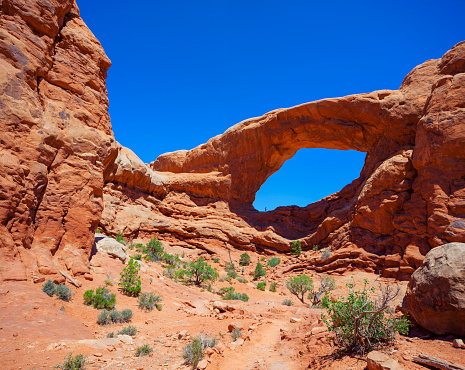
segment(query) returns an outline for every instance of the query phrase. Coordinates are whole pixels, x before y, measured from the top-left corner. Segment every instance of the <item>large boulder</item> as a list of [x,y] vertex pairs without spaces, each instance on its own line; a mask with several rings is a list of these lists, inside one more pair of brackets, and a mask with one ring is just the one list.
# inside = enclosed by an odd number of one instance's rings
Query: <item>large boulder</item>
[[465,243],[449,243],[433,249],[427,254],[421,267],[414,272],[410,281],[402,306],[403,312],[408,314],[421,326],[439,335],[451,334],[459,336],[465,336]]
[[98,252],[106,254],[112,257],[120,259],[123,263],[129,258],[126,254],[127,250],[127,247],[115,240],[109,237],[104,236],[100,234],[95,234],[95,245]]

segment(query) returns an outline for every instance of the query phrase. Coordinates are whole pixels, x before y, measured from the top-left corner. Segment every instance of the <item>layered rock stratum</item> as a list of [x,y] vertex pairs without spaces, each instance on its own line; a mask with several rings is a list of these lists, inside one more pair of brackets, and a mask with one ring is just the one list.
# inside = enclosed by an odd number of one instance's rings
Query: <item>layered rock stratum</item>
[[[110,63],[101,46],[82,20],[75,0],[3,0],[0,4],[0,133],[0,280],[28,280],[51,274],[58,280],[60,269],[68,270],[75,276],[88,272],[95,230],[98,225],[107,234],[121,233],[128,238],[158,237],[167,243],[212,251],[227,247],[271,253],[289,251],[290,242],[299,238],[305,250],[317,245],[331,251],[329,259],[318,253],[305,255],[291,268],[341,271],[357,268],[406,279],[419,267],[428,251],[442,243],[465,242],[465,42],[457,44],[440,59],[427,61],[408,74],[399,90],[382,90],[370,93],[316,101],[285,109],[279,109],[239,123],[195,149],[164,154],[149,165],[143,163],[132,151],[115,143],[109,117],[105,79]],[[259,213],[252,205],[256,193],[264,182],[301,148],[352,149],[368,153],[360,176],[340,191],[306,207],[280,207],[273,211]]]

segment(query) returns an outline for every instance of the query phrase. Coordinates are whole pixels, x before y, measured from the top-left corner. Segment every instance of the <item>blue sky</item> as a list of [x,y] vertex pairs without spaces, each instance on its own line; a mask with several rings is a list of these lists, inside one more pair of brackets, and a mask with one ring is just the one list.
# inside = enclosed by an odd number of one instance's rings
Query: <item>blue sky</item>
[[[159,154],[180,149],[190,149],[205,142],[240,121],[279,108],[288,107],[314,100],[384,89],[397,89],[408,71],[427,60],[440,57],[457,42],[465,40],[465,1],[320,1],[252,1],[119,1],[77,0],[83,19],[102,44],[113,64],[109,71],[107,85],[110,101],[110,112],[115,137],[121,144],[130,148],[146,163],[153,161]],[[259,211],[292,204],[303,206],[335,192],[358,177],[365,157],[363,153],[316,149],[302,149],[261,187],[254,204]]]

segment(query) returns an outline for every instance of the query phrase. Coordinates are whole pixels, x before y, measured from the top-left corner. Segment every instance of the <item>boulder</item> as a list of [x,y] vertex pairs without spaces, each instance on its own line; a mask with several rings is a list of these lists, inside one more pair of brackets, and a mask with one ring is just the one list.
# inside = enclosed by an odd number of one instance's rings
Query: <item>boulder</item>
[[417,323],[426,329],[438,335],[450,334],[460,336],[465,336],[465,243],[450,243],[435,248],[427,254],[421,267],[414,272],[408,286],[402,305],[402,311],[407,314]]
[[127,247],[115,240],[109,237],[103,236],[100,234],[95,234],[95,244],[96,248],[99,253],[104,253],[112,257],[120,259],[124,263],[128,258],[127,254],[126,256]]
[[367,358],[367,362],[368,370],[402,370],[402,368],[397,361],[391,358],[384,353],[377,351],[373,351],[368,354]]

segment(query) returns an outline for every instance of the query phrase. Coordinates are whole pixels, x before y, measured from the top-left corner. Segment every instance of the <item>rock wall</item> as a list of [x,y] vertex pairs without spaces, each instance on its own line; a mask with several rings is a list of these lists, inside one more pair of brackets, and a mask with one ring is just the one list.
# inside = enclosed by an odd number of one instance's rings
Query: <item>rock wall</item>
[[102,193],[105,173],[116,157],[118,145],[114,140],[108,112],[108,102],[105,81],[107,71],[111,64],[100,44],[79,16],[79,10],[73,0],[2,0],[0,4],[0,252],[0,280],[17,280],[36,279],[36,275],[49,275],[59,280],[59,270],[68,268],[75,276],[87,272],[94,235],[103,208]]
[[[110,233],[122,232],[126,237],[157,236],[172,243],[212,250],[230,245],[243,249],[288,252],[290,240],[301,239],[304,249],[311,250],[314,245],[331,250],[330,258],[324,259],[321,253],[308,252],[295,269],[342,270],[357,268],[379,272],[386,276],[406,278],[418,267],[429,250],[444,243],[465,240],[465,61],[465,41],[458,44],[438,60],[430,60],[417,67],[406,76],[399,91],[386,90],[312,102],[286,109],[281,109],[241,122],[195,149],[163,154],[148,166],[129,150],[122,149],[105,183],[104,196],[105,208],[101,222],[102,229]],[[256,193],[264,182],[301,148],[353,149],[368,153],[359,178],[338,192],[306,207],[280,207],[274,211],[258,212],[252,206]]]

